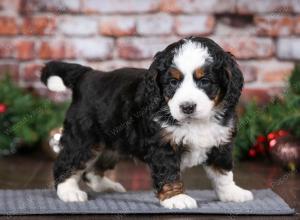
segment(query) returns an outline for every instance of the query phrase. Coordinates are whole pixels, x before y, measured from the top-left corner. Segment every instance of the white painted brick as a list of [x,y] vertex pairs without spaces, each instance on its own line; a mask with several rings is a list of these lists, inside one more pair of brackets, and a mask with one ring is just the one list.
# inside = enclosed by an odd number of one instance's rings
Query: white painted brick
[[75,52],[79,58],[84,58],[90,60],[105,60],[111,58],[113,55],[113,48],[114,44],[113,39],[107,38],[88,38],[86,39],[72,39],[71,41],[73,45]]
[[277,55],[279,58],[286,59],[300,60],[300,38],[282,38],[278,40],[277,45]]
[[151,15],[141,16],[137,18],[137,33],[141,35],[162,35],[171,34],[173,26],[173,19],[170,15],[164,14],[155,14]]
[[71,17],[69,18],[63,18],[59,23],[59,28],[62,33],[66,35],[83,36],[88,36],[97,34],[98,29],[96,20],[92,18],[82,17]]
[[159,2],[159,0],[84,0],[83,3],[83,9],[85,12],[96,13],[139,13],[150,12],[158,10]]
[[134,37],[136,38],[122,38],[117,41],[118,52],[120,57],[126,59],[132,60],[136,59],[137,60],[142,59],[153,58],[154,55],[165,48],[170,44],[179,39],[175,37],[162,37],[138,38]]
[[178,16],[176,19],[176,30],[177,34],[182,35],[206,35],[212,33],[215,23],[214,17],[213,16],[199,15],[192,15],[188,16]]

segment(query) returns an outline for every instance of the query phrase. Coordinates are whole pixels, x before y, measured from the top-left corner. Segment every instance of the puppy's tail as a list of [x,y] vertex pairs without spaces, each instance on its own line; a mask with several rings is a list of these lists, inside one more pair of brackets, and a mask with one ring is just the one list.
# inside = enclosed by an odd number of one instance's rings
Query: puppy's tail
[[47,86],[49,90],[59,92],[64,91],[68,88],[73,88],[80,79],[82,76],[84,74],[90,70],[93,70],[89,67],[86,67],[78,64],[68,63],[57,61],[51,61],[47,63],[46,64],[41,71],[41,81]]

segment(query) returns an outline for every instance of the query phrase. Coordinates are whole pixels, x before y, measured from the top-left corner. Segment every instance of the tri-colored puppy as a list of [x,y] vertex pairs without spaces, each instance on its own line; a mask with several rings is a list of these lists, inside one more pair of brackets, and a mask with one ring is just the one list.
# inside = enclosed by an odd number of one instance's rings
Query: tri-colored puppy
[[55,164],[54,171],[55,184],[59,198],[66,202],[82,202],[88,200],[87,193],[79,188],[78,183],[82,178],[90,188],[97,192],[112,190],[120,192],[126,191],[123,186],[103,176],[105,170],[113,168],[121,155],[128,155],[139,159],[148,164],[152,172],[153,184],[162,206],[169,208],[193,208],[198,207],[196,201],[184,193],[181,177],[181,172],[187,168],[202,164],[213,184],[217,195],[221,201],[243,202],[253,198],[252,193],[237,186],[233,180],[232,165],[232,144],[236,128],[236,117],[235,108],[240,96],[243,85],[243,76],[232,56],[226,52],[210,39],[197,37],[189,37],[169,45],[165,50],[157,53],[149,70],[145,69],[125,68],[109,72],[98,71],[91,68],[79,65],[53,61],[46,64],[42,71],[42,80],[51,90],[62,91],[67,87],[73,90],[73,99],[65,118],[63,135],[61,141],[63,148]]

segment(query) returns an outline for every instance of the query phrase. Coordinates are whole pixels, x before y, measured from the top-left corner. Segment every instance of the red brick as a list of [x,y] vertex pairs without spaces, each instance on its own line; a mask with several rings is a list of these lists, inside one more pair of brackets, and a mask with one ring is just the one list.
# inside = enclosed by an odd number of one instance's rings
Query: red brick
[[112,16],[108,17],[105,17],[101,19],[99,30],[100,34],[104,35],[105,36],[117,36],[115,37],[124,36],[130,36],[136,34],[136,22],[134,18],[133,17],[123,16]]
[[39,51],[38,53],[40,58],[45,59],[59,59],[74,58],[75,56],[75,54],[74,49],[70,43],[65,41],[59,40],[51,40],[49,41],[42,41],[40,45]]
[[16,20],[16,18],[14,17],[1,16],[0,19],[0,35],[16,35],[18,32],[18,28]]
[[5,40],[1,40],[0,43],[0,58],[13,58],[15,53],[15,43],[11,41]]
[[17,63],[13,63],[9,62],[11,63],[1,63],[0,66],[0,80],[2,76],[3,77],[7,74],[9,74],[12,78],[13,80],[17,81],[19,78],[19,73],[18,75],[19,68]]
[[246,62],[239,62],[239,66],[241,71],[242,71],[244,78],[245,83],[248,83],[253,82],[257,80],[257,68],[254,67],[256,66],[250,65]]
[[176,33],[180,35],[186,36],[187,35],[207,35],[211,33],[212,33],[215,24],[215,20],[213,16],[199,15],[191,15],[187,16],[178,16],[176,19]]
[[245,14],[264,13],[273,13],[279,15],[284,15],[286,14],[294,11],[293,2],[295,0],[250,0],[252,1],[246,0],[238,0],[237,3],[237,12],[241,14]]
[[271,61],[262,61],[256,64],[257,65],[259,70],[260,70],[259,74],[260,76],[259,78],[261,82],[268,83],[281,83],[281,84],[287,80],[294,68],[294,63],[290,62],[285,62],[281,61],[281,62],[273,60]]
[[57,40],[45,41],[41,42],[39,53],[40,58],[45,59],[62,59],[81,58],[89,60],[103,60],[111,58],[113,54],[113,49],[114,44],[113,39],[105,38],[76,38],[67,41]]
[[125,0],[127,1],[121,0],[100,0],[102,1],[96,0],[83,0],[83,11],[87,13],[112,13],[125,14],[138,13],[153,12],[158,10],[159,4],[159,0]]
[[147,15],[141,16],[137,18],[137,33],[140,35],[167,35],[172,33],[173,27],[173,19],[170,15],[164,14],[155,14],[151,15]]
[[50,0],[52,1],[46,0],[22,0],[21,5],[21,12],[24,14],[31,14],[34,12],[54,12],[55,14],[76,13],[80,12],[81,9],[80,0]]
[[21,71],[21,79],[25,82],[36,82],[40,80],[41,68],[44,66],[40,63],[27,63],[23,65],[22,64]]
[[300,16],[298,16],[294,18],[294,25],[295,23],[294,29],[294,33],[299,34],[300,34]]
[[105,38],[97,37],[99,38],[72,39],[70,43],[72,43],[74,50],[75,53],[77,58],[83,58],[89,60],[104,60],[112,58],[114,49],[114,43],[113,39],[109,38]]
[[240,26],[234,26],[229,23],[219,21],[221,20],[219,18],[218,21],[216,24],[214,31],[214,35],[219,36],[231,37],[233,36],[237,37],[244,36],[256,36],[256,28],[255,26],[251,24]]
[[273,59],[271,60],[265,60],[247,61],[239,62],[242,70],[244,74],[244,77],[247,78],[247,76],[245,77],[245,72],[246,74],[248,70],[257,76],[256,79],[257,77],[258,82],[261,82],[265,84],[273,83],[282,84],[287,78],[291,73],[294,68],[294,64],[291,62],[280,61]]
[[281,73],[278,69],[278,72],[274,73],[270,73],[263,76],[262,79],[263,82],[272,83],[282,83],[286,81],[287,81],[288,77],[291,75],[291,71],[287,72],[285,71],[281,71]]
[[267,89],[267,93],[272,97],[270,101],[273,102],[275,99],[276,101],[278,97],[281,98],[283,98],[284,93],[288,90],[286,90],[286,85],[281,84],[283,85],[279,86],[281,85],[275,86],[277,85],[271,86]]
[[267,36],[284,36],[292,34],[294,27],[294,20],[292,17],[288,16],[278,16],[269,15],[265,16],[256,16],[254,20],[257,28],[257,33],[258,35]]
[[248,103],[251,101],[256,101],[259,105],[268,103],[271,99],[271,97],[269,93],[268,92],[268,88],[249,88],[245,87],[242,92],[241,98],[240,102],[243,103]]
[[33,59],[35,55],[35,45],[33,41],[23,40],[18,40],[20,41],[16,42],[16,58],[20,59],[21,60],[26,60]]
[[154,38],[155,37],[147,38],[139,38],[133,37],[135,38],[124,38],[118,39],[117,44],[119,57],[126,59],[132,60],[136,59],[137,60],[151,58],[159,51],[162,50],[171,43],[172,43],[178,39],[174,37]]
[[233,0],[161,0],[160,10],[172,13],[199,13],[197,12],[206,13],[233,13],[235,10],[235,1]]
[[25,17],[22,26],[22,33],[26,35],[52,35],[54,32],[56,27],[56,23],[55,18],[51,17]]
[[262,58],[268,58],[273,56],[275,48],[274,43],[272,39],[266,38],[261,38],[251,37],[242,36],[238,37],[225,38],[217,37],[211,37],[226,51],[228,51],[232,53],[236,58],[241,59]]

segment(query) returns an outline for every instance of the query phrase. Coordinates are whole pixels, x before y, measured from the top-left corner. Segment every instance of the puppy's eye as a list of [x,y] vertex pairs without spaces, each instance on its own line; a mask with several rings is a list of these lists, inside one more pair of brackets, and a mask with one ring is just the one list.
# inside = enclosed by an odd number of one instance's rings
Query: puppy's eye
[[173,78],[174,79],[170,79],[169,84],[173,87],[174,87],[178,86],[179,82],[179,80],[177,80]]
[[199,80],[197,84],[200,86],[209,86],[211,84],[211,80],[207,78],[202,78],[204,79]]

